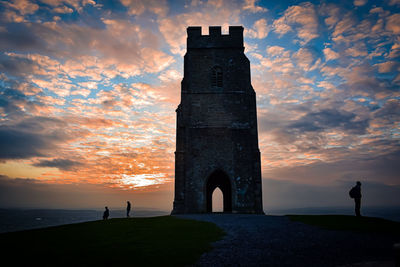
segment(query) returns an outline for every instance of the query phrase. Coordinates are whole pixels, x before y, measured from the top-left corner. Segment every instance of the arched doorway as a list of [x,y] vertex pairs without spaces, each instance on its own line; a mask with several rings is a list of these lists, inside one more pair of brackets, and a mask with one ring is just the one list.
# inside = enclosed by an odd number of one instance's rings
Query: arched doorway
[[212,194],[212,211],[213,213],[217,212],[218,213],[223,212],[223,194],[221,190],[220,190],[219,187],[215,188]]
[[223,211],[226,212],[232,212],[232,193],[231,184],[228,176],[223,171],[217,170],[212,173],[207,180],[206,189],[206,202],[207,212],[212,212],[212,196],[214,191],[217,187],[222,191],[223,197]]

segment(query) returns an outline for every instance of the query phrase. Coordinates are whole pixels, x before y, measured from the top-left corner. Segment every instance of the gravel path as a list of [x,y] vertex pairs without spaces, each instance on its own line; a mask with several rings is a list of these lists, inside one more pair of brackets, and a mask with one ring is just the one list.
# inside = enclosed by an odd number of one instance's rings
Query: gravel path
[[203,214],[199,215],[181,215],[177,217],[213,222],[224,230],[227,234],[225,238],[213,244],[214,249],[202,255],[196,266],[311,266],[341,266],[354,263],[379,261],[379,265],[367,265],[370,266],[392,266],[393,255],[392,247],[394,243],[399,242],[399,237],[375,234],[364,234],[345,231],[335,231],[325,230],[298,222],[292,222],[284,216],[247,215],[228,214]]

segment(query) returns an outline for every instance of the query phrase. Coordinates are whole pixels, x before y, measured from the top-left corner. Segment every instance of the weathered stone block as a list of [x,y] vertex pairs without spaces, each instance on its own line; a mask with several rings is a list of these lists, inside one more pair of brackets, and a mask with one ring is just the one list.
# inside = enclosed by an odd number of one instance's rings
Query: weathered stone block
[[175,158],[175,194],[173,214],[188,213],[200,213],[211,212],[213,191],[218,187],[223,191],[224,212],[247,213],[262,213],[261,172],[260,155],[258,144],[256,105],[255,93],[251,85],[250,72],[250,63],[244,53],[243,40],[243,26],[230,26],[228,35],[221,35],[221,27],[209,27],[209,35],[201,35],[201,27],[187,27],[187,52],[184,58],[184,77],[182,81],[181,96],[181,102],[177,109],[177,134]]

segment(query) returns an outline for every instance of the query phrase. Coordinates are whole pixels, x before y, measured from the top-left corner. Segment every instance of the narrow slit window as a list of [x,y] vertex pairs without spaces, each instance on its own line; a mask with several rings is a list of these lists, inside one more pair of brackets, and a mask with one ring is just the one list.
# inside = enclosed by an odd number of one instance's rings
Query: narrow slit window
[[214,67],[212,70],[211,83],[213,87],[223,87],[223,76],[222,69],[219,67]]

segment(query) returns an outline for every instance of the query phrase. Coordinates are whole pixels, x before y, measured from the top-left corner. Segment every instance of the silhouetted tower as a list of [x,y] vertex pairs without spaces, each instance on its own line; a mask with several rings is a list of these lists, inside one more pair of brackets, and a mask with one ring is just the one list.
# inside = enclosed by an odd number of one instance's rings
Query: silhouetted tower
[[250,63],[244,53],[243,38],[243,26],[229,26],[229,35],[221,35],[221,27],[209,27],[209,35],[201,35],[201,27],[187,27],[187,52],[184,58],[184,77],[181,84],[181,102],[177,109],[177,128],[175,162],[175,194],[173,214],[211,212],[212,206],[212,193],[218,186],[223,194],[224,211],[238,213],[263,213],[262,201],[260,153],[258,146],[258,140],[256,106],[256,96],[251,84],[250,71]]

